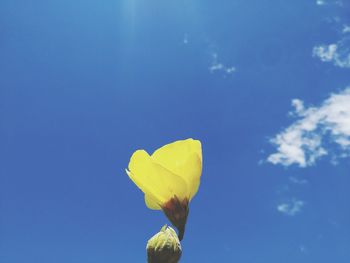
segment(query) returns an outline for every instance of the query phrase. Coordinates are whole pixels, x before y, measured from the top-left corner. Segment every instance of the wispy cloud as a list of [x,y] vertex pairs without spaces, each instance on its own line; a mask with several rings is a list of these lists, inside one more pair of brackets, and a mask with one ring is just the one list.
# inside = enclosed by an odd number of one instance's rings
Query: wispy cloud
[[209,66],[209,70],[212,74],[213,73],[217,71],[220,71],[226,74],[233,74],[236,70],[236,68],[232,66],[227,66],[225,65],[221,62],[219,62],[217,53],[213,53],[212,56],[212,62],[210,68]]
[[317,0],[316,3],[318,5],[325,5],[325,1],[323,0]]
[[307,251],[308,251],[306,246],[304,245],[300,245],[299,248],[300,252],[303,253],[307,253]]
[[331,62],[336,66],[343,68],[350,68],[350,46],[346,46],[349,44],[347,42],[346,45],[344,40],[334,43],[327,45],[320,45],[313,48],[313,55],[314,57],[318,57],[321,61],[326,62]]
[[332,94],[318,107],[313,107],[305,108],[304,103],[298,99],[291,101],[295,109],[290,115],[297,119],[295,122],[271,139],[270,141],[276,148],[277,152],[268,156],[267,161],[273,164],[279,164],[284,166],[288,166],[295,164],[301,167],[305,167],[313,165],[317,160],[326,155],[330,155],[333,163],[338,159],[350,156],[350,87],[339,93]]
[[345,33],[350,33],[350,26],[348,25],[344,25],[343,28],[342,33],[347,34]]
[[341,0],[316,0],[316,4],[320,6],[333,4],[341,6],[343,5],[343,1]]
[[331,44],[327,46],[324,45],[315,47],[314,47],[313,51],[313,55],[316,56],[318,56],[322,61],[327,62],[334,60],[335,60],[338,55],[337,52],[338,47],[337,44]]
[[305,202],[301,200],[292,199],[291,201],[280,203],[282,204],[277,205],[277,211],[288,216],[294,216],[301,212],[301,211],[305,204]]
[[189,43],[189,39],[188,34],[184,34],[183,40],[183,44],[186,45]]
[[296,177],[293,177],[293,176],[289,178],[290,182],[294,184],[300,185],[304,185],[308,184],[308,181],[305,179],[300,179]]
[[312,53],[313,57],[318,57],[321,61],[326,62],[332,62],[335,66],[343,68],[350,68],[350,37],[348,33],[350,33],[350,25],[343,25],[343,28],[339,30],[340,34],[340,40],[329,44],[324,44],[318,45],[314,47]]

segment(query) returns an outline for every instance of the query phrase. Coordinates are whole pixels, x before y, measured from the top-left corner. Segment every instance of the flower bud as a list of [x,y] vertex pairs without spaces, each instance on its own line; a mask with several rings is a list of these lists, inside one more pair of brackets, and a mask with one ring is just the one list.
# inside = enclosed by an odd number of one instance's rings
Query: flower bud
[[180,242],[176,233],[174,229],[166,225],[162,227],[159,233],[155,235],[148,241],[147,246],[147,251],[148,263],[177,263],[180,259],[182,253],[181,246]]

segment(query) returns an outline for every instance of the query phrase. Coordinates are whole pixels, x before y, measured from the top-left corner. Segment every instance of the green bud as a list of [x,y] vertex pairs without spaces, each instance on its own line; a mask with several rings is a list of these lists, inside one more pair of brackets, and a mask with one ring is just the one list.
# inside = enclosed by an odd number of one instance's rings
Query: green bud
[[162,227],[159,233],[155,235],[148,241],[147,246],[147,251],[148,263],[177,263],[180,259],[182,252],[181,245],[177,235],[174,229],[166,225]]

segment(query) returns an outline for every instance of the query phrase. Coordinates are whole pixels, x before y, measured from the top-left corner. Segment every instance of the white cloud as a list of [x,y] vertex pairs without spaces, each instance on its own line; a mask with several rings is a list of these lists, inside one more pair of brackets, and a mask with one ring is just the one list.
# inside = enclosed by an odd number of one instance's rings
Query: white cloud
[[302,101],[298,99],[293,99],[292,102],[292,106],[295,107],[296,113],[300,113],[300,112],[304,111],[304,105],[303,101]]
[[316,0],[316,4],[320,6],[326,5],[330,5],[334,4],[337,5],[342,6],[343,4],[342,0]]
[[218,57],[217,53],[213,53],[212,56],[212,63],[210,67],[209,66],[209,70],[212,74],[213,73],[216,71],[220,71],[225,73],[226,74],[233,74],[236,70],[236,68],[231,66],[227,66],[222,63],[218,61]]
[[291,182],[298,185],[303,185],[308,184],[308,181],[305,179],[300,179],[296,177],[293,177],[293,176],[289,178],[290,182]]
[[228,67],[225,69],[226,73],[230,74],[236,71],[236,68],[234,67]]
[[339,67],[344,68],[350,68],[350,37],[348,33],[350,33],[350,25],[343,25],[343,29],[341,30],[342,34],[341,38],[339,41],[326,45],[323,44],[315,46],[312,53],[314,57],[318,57],[321,61],[326,62],[330,62]]
[[[293,100],[292,105],[296,108],[291,115],[298,118],[295,122],[269,141],[277,148],[278,151],[268,156],[267,161],[273,164],[279,164],[284,166],[288,166],[295,164],[301,167],[311,166],[319,159],[323,156],[331,155],[332,162],[340,158],[344,158],[350,156],[350,87],[337,94],[331,94],[329,98],[324,101],[320,107],[313,107],[305,108],[303,102],[299,100]],[[335,145],[337,147],[329,147],[329,144]]]
[[347,34],[345,33],[350,33],[350,26],[348,25],[344,25],[342,32],[342,33]]
[[331,44],[327,46],[324,45],[315,47],[314,47],[313,51],[313,55],[316,56],[317,56],[324,62],[329,62],[333,60],[334,60],[337,55],[337,51],[338,47],[337,44]]
[[329,45],[323,45],[317,46],[313,48],[313,55],[314,57],[318,57],[321,61],[326,62],[333,62],[334,65],[343,68],[350,68],[350,54],[349,47],[347,47],[343,45],[343,41],[339,41],[341,42],[331,44]]
[[224,69],[224,65],[221,63],[214,63],[210,66],[209,70],[212,72],[216,71],[217,70],[222,70]]
[[292,199],[291,201],[285,202],[278,205],[277,206],[277,211],[283,214],[290,216],[294,216],[301,212],[301,211],[305,204],[305,202],[300,200]]

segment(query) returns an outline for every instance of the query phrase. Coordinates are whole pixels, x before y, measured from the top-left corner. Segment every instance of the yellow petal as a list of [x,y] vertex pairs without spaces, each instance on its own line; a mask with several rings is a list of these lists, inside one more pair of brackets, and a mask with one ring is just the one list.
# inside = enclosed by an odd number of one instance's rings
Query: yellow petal
[[189,190],[188,197],[190,199],[195,195],[198,190],[202,168],[202,152],[201,145],[200,141],[191,139],[181,140],[164,146],[155,151],[152,155],[153,160],[169,170],[183,178],[186,182]]
[[145,194],[145,203],[148,208],[154,210],[161,210],[160,204],[149,195],[147,194]]
[[152,161],[151,157],[143,150],[138,150],[132,155],[129,165],[129,170],[128,175],[134,182],[145,194],[150,196],[153,200],[160,204],[166,202],[170,199],[176,195],[180,198],[182,198],[186,196],[188,192],[187,186],[185,181],[180,177],[163,167],[159,164]]
[[136,176],[132,173],[130,171],[126,170],[126,172],[131,180],[145,193],[146,196],[146,192],[153,200],[158,200],[155,202],[159,203],[163,203],[164,201],[165,200],[159,197],[159,196],[157,197],[147,185],[143,184],[141,180]]
[[188,158],[186,162],[182,168],[181,174],[183,175],[188,185],[189,195],[189,200],[191,200],[197,192],[200,184],[200,177],[202,173],[202,162],[200,158],[199,158],[197,154],[193,153]]

